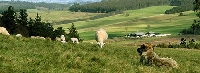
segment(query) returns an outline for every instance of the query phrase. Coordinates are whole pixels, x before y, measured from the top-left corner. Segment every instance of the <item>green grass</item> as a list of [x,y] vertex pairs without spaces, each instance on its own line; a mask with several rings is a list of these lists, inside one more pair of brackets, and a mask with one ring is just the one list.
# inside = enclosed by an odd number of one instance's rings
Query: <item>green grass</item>
[[57,22],[65,20],[72,20],[81,19],[88,18],[92,16],[102,14],[100,13],[94,13],[80,12],[72,12],[65,10],[67,11],[62,10],[64,11],[50,11],[52,10],[46,11],[42,11],[35,9],[28,9],[27,12],[29,17],[34,18],[35,18],[37,13],[41,16],[42,20],[43,21],[53,23],[53,22]]
[[[184,28],[189,27],[194,19],[197,19],[194,12],[190,11],[184,12],[185,16],[178,16],[178,14],[160,15],[167,9],[173,8],[170,6],[155,6],[136,10],[131,10],[124,12],[131,14],[128,17],[123,14],[108,17],[94,20],[84,21],[75,22],[75,26],[78,30],[80,34],[81,38],[86,40],[82,43],[78,44],[66,43],[64,44],[60,42],[38,39],[25,38],[23,37],[19,38],[12,35],[10,36],[0,35],[0,72],[3,73],[37,73],[35,72],[42,73],[90,73],[199,73],[200,65],[200,51],[196,49],[190,49],[178,48],[174,49],[166,48],[161,48],[155,47],[155,52],[161,57],[170,57],[176,60],[179,65],[179,69],[174,69],[163,67],[149,66],[145,66],[139,63],[139,56],[136,50],[139,46],[134,46],[147,42],[154,44],[165,42],[165,43],[172,42],[180,42],[180,38],[184,37],[188,40],[194,37],[198,43],[199,41],[199,36],[176,36],[178,35],[167,37],[144,38],[140,39],[127,39],[123,38],[119,39],[108,39],[108,43],[101,49],[99,48],[94,40],[94,34],[97,29],[102,27],[107,30],[110,38],[127,34],[132,32],[141,31],[145,32],[147,31],[151,31],[163,33],[168,33],[175,34]],[[35,17],[36,13],[37,12],[42,15],[42,19],[50,21],[54,20],[59,21],[64,20],[71,17],[71,19],[75,19],[77,14],[79,14],[84,16],[85,13],[73,13],[66,11],[50,11],[49,15],[45,15],[46,12],[34,10],[27,11]],[[63,24],[61,25],[55,25],[54,28],[61,26],[66,29],[70,27],[70,24]],[[148,23],[152,26],[148,29],[146,29]],[[125,31],[125,27],[129,27],[127,31]],[[53,18],[50,20],[47,18]],[[88,43],[93,42],[94,44]],[[136,21],[135,19],[139,19]],[[91,40],[93,41],[86,41]]]
[[74,44],[66,43],[64,44],[60,42],[45,40],[39,39],[23,38],[25,37],[19,38],[14,36],[10,36],[0,35],[0,68],[0,72],[5,73],[13,72],[22,73],[22,72],[29,73],[33,73],[37,72],[42,73],[42,72],[55,73],[77,73],[81,72],[86,73],[117,73],[115,72],[122,73],[162,73],[196,73],[200,72],[199,67],[200,69],[199,63],[200,65],[200,57],[199,50],[195,50],[189,49],[191,50],[183,49],[177,49],[159,48],[155,48],[155,51],[159,56],[164,57],[170,57],[176,60],[180,66],[179,69],[174,69],[163,67],[149,66],[145,66],[139,63],[139,56],[137,52],[136,53],[137,46],[126,46],[122,44],[108,43],[101,49],[95,44],[86,43]]
[[[120,14],[113,16],[102,18],[94,20],[84,21],[74,22],[74,24],[80,34],[81,38],[85,39],[86,41],[88,40],[92,40],[94,39],[90,38],[94,36],[94,32],[100,28],[104,28],[108,33],[109,34],[111,34],[110,38],[119,36],[123,36],[127,34],[139,31],[140,32],[146,32],[151,31],[161,33],[167,33],[175,35],[181,31],[183,29],[187,28],[192,24],[194,19],[198,19],[195,14],[196,14],[195,12],[191,11],[183,12],[185,16],[179,16],[178,17],[179,13],[173,14],[168,14],[170,15],[164,14],[165,10],[172,8],[172,6],[151,6],[153,7],[142,8],[144,9],[133,10],[129,10],[124,12],[124,13],[128,13],[131,15],[129,16],[125,16],[125,14]],[[71,25],[72,24],[63,24],[59,25],[54,25],[55,28],[59,27],[63,27],[66,31]],[[148,29],[147,30],[147,25],[150,25],[150,28]],[[126,32],[125,28],[128,28]],[[67,30],[66,32],[68,32]],[[88,35],[85,35],[86,34]]]

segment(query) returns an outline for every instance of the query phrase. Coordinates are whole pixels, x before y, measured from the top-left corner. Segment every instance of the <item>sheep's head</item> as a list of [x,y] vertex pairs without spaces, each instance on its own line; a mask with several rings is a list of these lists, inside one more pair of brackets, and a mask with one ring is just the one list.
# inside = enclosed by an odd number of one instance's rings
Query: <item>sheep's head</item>
[[101,49],[105,43],[101,42],[96,43],[98,44]]
[[137,52],[139,53],[140,57],[144,51],[145,52],[149,50],[152,50],[153,52],[153,48],[151,44],[149,43],[144,43],[146,44],[143,44],[140,46],[141,47],[137,49]]

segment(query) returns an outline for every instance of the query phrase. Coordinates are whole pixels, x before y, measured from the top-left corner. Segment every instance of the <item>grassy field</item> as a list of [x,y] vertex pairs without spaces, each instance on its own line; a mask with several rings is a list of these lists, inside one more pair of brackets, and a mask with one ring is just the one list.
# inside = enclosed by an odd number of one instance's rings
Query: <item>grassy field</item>
[[[196,13],[192,11],[183,12],[185,16],[179,16],[179,13],[175,14],[164,14],[164,11],[168,9],[172,8],[172,6],[151,6],[153,7],[148,7],[143,9],[133,10],[129,10],[124,12],[124,14],[120,14],[113,16],[103,18],[94,20],[84,21],[74,22],[75,26],[76,28],[77,26],[78,32],[79,32],[81,37],[85,40],[93,40],[95,31],[100,28],[104,28],[108,33],[109,34],[109,38],[111,38],[119,36],[123,36],[126,34],[127,34],[135,32],[147,32],[149,31],[161,33],[167,33],[175,35],[181,31],[182,29],[187,28],[192,24],[194,19],[198,19],[197,18],[195,15]],[[62,25],[57,25],[53,26],[56,28],[58,27],[62,27],[66,30],[72,25],[70,24],[60,24]],[[150,28],[147,29],[147,25],[150,25]],[[126,16],[127,13],[131,15],[130,16]]]
[[[177,61],[179,65],[179,69],[174,69],[165,67],[149,66],[142,65],[139,61],[139,56],[136,50],[140,45],[146,42],[152,43],[154,45],[161,43],[180,43],[180,39],[183,37],[187,39],[187,41],[194,39],[199,43],[200,39],[199,40],[200,36],[186,35],[188,36],[179,36],[175,35],[184,28],[188,28],[192,23],[193,19],[197,19],[194,12],[190,11],[184,12],[184,16],[177,16],[180,14],[173,14],[167,15],[163,14],[166,9],[173,8],[170,6],[155,6],[137,10],[131,10],[124,12],[130,14],[130,16],[125,16],[125,14],[120,14],[113,16],[108,17],[94,20],[74,22],[80,34],[81,38],[85,39],[83,43],[77,44],[67,43],[63,43],[56,41],[45,40],[39,39],[34,39],[22,37],[16,37],[13,35],[10,36],[0,35],[0,73],[63,73],[200,73],[200,56],[200,49],[171,48],[161,48],[155,47],[155,52],[161,57],[170,57]],[[92,44],[89,42],[97,43],[93,40],[94,38],[94,32],[99,28],[103,28],[107,30],[110,38],[118,36],[122,36],[129,33],[138,31],[143,32],[150,31],[164,33],[170,33],[174,35],[166,37],[143,38],[139,39],[122,38],[110,39],[109,38],[105,45],[101,50],[96,44]],[[86,17],[83,15],[87,13],[73,13],[66,11],[50,11],[50,13],[45,16],[45,12],[34,10],[28,10],[29,16],[34,17],[37,11],[44,21],[51,21],[55,20],[58,21],[68,19],[73,19],[79,17]],[[64,24],[60,25],[55,25],[54,28],[58,27],[69,28],[72,24]],[[147,25],[152,26],[147,30]],[[92,16],[97,14],[91,14]],[[127,31],[124,29],[127,28]],[[90,13],[87,14],[90,15]]]
[[72,12],[64,10],[62,11],[50,11],[52,10],[46,11],[42,11],[34,9],[28,9],[27,12],[29,17],[34,18],[36,17],[37,13],[42,17],[42,21],[53,23],[51,22],[57,22],[65,20],[72,20],[81,19],[88,18],[95,15],[102,14],[100,13],[94,13],[80,12]]
[[183,49],[179,48],[175,49],[161,48],[155,48],[155,51],[159,56],[164,57],[170,57],[174,59],[178,62],[180,68],[176,69],[168,68],[164,67],[150,66],[145,66],[140,63],[139,62],[139,56],[136,50],[139,46],[127,46],[122,44],[108,43],[101,49],[95,44],[86,43],[74,44],[66,43],[64,44],[60,42],[46,40],[38,39],[34,39],[21,37],[21,38],[13,36],[10,36],[0,35],[0,71],[2,73],[10,73],[14,72],[19,73],[25,72],[23,73],[34,73],[38,72],[41,73],[45,72],[52,73],[199,73],[200,71],[200,65],[199,67],[200,61],[200,57],[199,50],[189,49]]

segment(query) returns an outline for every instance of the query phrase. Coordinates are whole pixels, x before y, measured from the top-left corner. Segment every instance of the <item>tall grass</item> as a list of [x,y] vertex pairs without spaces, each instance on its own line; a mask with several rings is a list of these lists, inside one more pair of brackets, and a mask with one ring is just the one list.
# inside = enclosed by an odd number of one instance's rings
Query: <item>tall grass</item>
[[156,53],[160,56],[163,57],[170,57],[176,60],[180,66],[179,69],[174,69],[163,67],[149,66],[145,66],[139,63],[139,56],[137,52],[136,53],[137,46],[126,46],[121,44],[117,44],[113,43],[111,44],[107,43],[101,50],[96,44],[84,43],[76,44],[68,43],[64,43],[53,41],[38,39],[34,39],[21,37],[21,38],[13,36],[10,36],[0,35],[0,72],[5,73],[13,72],[20,73],[18,72],[32,73],[39,72],[39,73],[43,72],[54,73],[66,73],[64,72],[71,73],[76,73],[80,72],[87,73],[117,73],[115,72],[122,73],[162,73],[196,73],[200,72],[199,67],[200,69],[199,63],[200,65],[200,57],[199,50],[172,49],[162,48],[155,48]]

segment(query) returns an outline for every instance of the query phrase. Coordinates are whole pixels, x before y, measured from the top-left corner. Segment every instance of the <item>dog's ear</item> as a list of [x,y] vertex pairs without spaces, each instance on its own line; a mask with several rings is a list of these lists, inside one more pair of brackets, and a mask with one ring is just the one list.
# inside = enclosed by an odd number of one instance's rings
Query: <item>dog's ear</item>
[[138,47],[137,51],[141,57],[143,50],[144,49],[139,48]]
[[146,47],[145,46],[147,45],[143,44],[140,46],[140,48],[145,49]]
[[145,43],[145,49],[147,50],[152,49],[153,51],[153,46],[149,43]]

